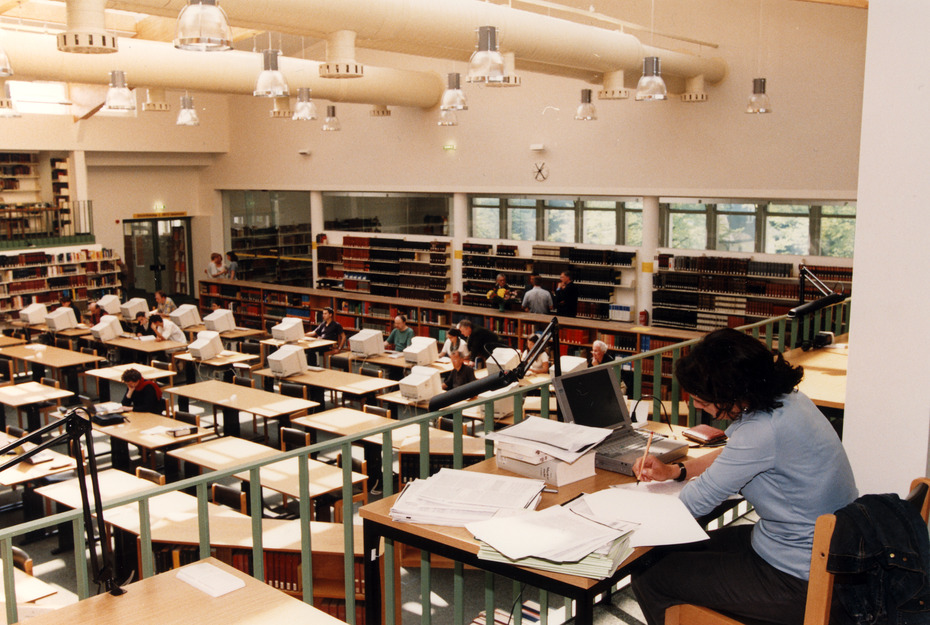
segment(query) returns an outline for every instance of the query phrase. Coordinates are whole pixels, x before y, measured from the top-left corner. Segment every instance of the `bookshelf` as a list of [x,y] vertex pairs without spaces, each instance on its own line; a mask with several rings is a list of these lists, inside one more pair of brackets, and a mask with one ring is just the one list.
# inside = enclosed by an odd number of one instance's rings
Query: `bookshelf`
[[463,247],[463,303],[481,307],[493,307],[494,303],[487,298],[487,292],[494,286],[497,273],[505,274],[508,284],[517,289],[518,295],[515,305],[519,310],[519,300],[530,275],[535,272],[540,274],[543,288],[550,291],[554,290],[562,272],[569,269],[579,290],[578,317],[594,319],[630,321],[635,307],[635,252],[595,249],[584,249],[568,246],[534,245],[530,257],[519,257],[517,245],[466,242]]
[[188,239],[186,226],[172,226],[167,242],[168,269],[167,276],[167,292],[187,296],[193,295],[190,283],[190,272],[188,266],[188,255],[187,251]]
[[86,250],[49,254],[42,252],[27,252],[0,256],[0,314],[11,314],[34,302],[56,305],[62,294],[69,294],[76,302],[96,299],[108,293],[116,293],[121,285],[119,280],[118,255],[108,248],[98,251]]
[[7,204],[33,204],[42,201],[38,167],[38,158],[36,153],[16,152],[0,152],[0,203]]
[[262,227],[247,226],[231,229],[230,243],[231,249],[239,256],[239,276],[247,280],[263,281],[306,286],[312,285],[312,248],[313,240],[310,223]]
[[[798,303],[800,291],[797,265],[793,263],[758,261],[742,257],[696,256],[660,254],[653,294],[653,325],[707,331],[722,327],[734,327],[771,317],[785,314]],[[852,267],[806,265],[827,284],[840,283],[848,294],[851,288]],[[807,301],[821,296],[809,283],[805,288]]]
[[66,209],[71,200],[71,170],[68,158],[55,157],[50,159],[52,192],[52,204],[60,209]]
[[423,300],[436,303],[448,301],[450,293],[450,264],[449,243],[444,241],[416,241],[399,238],[356,236],[344,236],[341,245],[321,245],[317,247],[318,269],[317,288],[352,293],[369,293],[373,295],[404,299]]

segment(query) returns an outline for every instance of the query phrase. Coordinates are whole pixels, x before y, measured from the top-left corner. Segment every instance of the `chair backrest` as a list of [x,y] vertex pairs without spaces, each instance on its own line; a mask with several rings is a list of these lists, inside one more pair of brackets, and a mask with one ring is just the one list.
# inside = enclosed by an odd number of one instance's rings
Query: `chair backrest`
[[5,384],[12,384],[15,380],[15,372],[12,360],[7,358],[0,358],[0,385]]
[[60,388],[60,384],[58,380],[54,378],[43,377],[39,380],[41,384],[52,387],[57,389]]
[[150,365],[154,368],[167,371],[175,371],[172,363],[166,361],[156,360],[152,359]]
[[254,381],[252,378],[243,376],[235,375],[233,378],[233,383],[236,385],[252,388],[254,388]]
[[137,466],[135,471],[136,477],[150,481],[158,485],[165,485],[166,481],[166,476],[153,469],[141,466]]
[[383,378],[384,371],[379,367],[362,364],[359,370],[359,373],[366,376]]
[[186,411],[176,410],[173,413],[173,418],[181,422],[199,427],[199,415]]
[[282,451],[288,451],[297,448],[308,446],[312,443],[312,435],[305,431],[289,427],[281,427],[279,431]]
[[95,348],[91,347],[81,347],[80,352],[85,355],[97,356],[97,351]]
[[[367,475],[368,473],[367,462],[363,459],[352,456],[352,465],[351,470],[356,473]],[[337,466],[342,467],[342,453],[340,452],[337,456],[336,462]]]
[[246,494],[239,488],[215,483],[211,485],[211,497],[214,503],[232,508],[237,510],[244,514],[248,514],[248,504]]
[[[454,419],[450,416],[441,416],[437,419],[436,426],[438,429],[450,432],[454,432]],[[462,423],[462,431],[464,435],[474,434],[474,422],[470,419],[465,418]],[[472,432],[468,432],[471,427]]]
[[239,349],[240,353],[251,355],[261,355],[261,345],[259,342],[249,341],[244,341],[240,344]]
[[298,398],[307,399],[307,388],[305,385],[291,382],[286,382],[282,381],[279,386],[281,395]]
[[388,418],[390,417],[390,410],[387,408],[365,404],[362,408],[363,412],[380,416]]
[[26,430],[17,426],[11,425],[6,425],[6,433],[10,436],[17,438],[21,438],[26,435]]
[[23,571],[28,575],[33,576],[33,561],[26,551],[17,546],[12,546],[13,562],[15,567]]
[[72,344],[70,339],[61,337],[56,337],[55,342],[55,347],[63,349],[72,350]]

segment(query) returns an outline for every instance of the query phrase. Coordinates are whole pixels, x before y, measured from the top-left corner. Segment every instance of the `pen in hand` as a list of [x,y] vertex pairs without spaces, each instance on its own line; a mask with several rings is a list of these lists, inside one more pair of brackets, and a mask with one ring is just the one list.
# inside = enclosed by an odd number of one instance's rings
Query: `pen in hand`
[[[650,431],[649,436],[644,452],[641,462],[640,473],[641,475],[644,468],[645,461],[648,456],[651,445],[653,438],[654,432]],[[637,487],[641,480],[637,476]]]

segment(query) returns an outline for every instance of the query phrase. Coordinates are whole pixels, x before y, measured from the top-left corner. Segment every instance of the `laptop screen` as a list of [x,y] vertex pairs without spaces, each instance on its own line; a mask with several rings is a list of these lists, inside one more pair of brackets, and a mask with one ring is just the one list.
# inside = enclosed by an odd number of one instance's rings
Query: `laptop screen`
[[622,394],[615,367],[603,366],[583,370],[556,377],[553,381],[558,402],[565,421],[593,427],[615,428],[621,425],[631,423],[625,399]]

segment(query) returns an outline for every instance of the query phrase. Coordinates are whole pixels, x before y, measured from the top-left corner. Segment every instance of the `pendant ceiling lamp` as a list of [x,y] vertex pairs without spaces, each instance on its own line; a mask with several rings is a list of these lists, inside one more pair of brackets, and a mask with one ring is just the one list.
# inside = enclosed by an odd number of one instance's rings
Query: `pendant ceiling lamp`
[[455,110],[467,110],[467,100],[465,95],[460,86],[460,73],[449,73],[447,87],[441,96],[440,109],[444,111]]
[[174,41],[174,47],[182,50],[201,51],[224,51],[232,49],[232,41],[231,32],[225,12],[217,4],[217,0],[189,0],[189,4],[181,10],[177,20],[176,37]]
[[493,26],[481,26],[478,30],[478,38],[477,49],[471,56],[466,81],[470,83],[491,83],[503,81],[504,73],[504,63],[502,54],[498,51],[497,36],[497,29]]
[[314,120],[318,118],[317,108],[310,95],[310,88],[302,87],[298,89],[297,101],[292,119],[298,121],[305,121]]
[[0,46],[0,77],[8,77],[14,74],[7,54],[2,46]]
[[[635,101],[661,101],[667,99],[667,89],[664,81],[661,76],[661,67],[659,57],[653,56],[646,56],[643,61],[643,73],[637,85],[635,97]],[[654,43],[655,24],[654,13],[654,8],[655,4],[653,0],[651,6],[650,46]]]
[[341,131],[341,125],[339,120],[336,115],[336,110],[334,105],[327,105],[327,111],[322,128],[323,131]]
[[437,124],[440,126],[458,126],[457,116],[454,110],[441,110]]
[[[765,114],[771,112],[771,104],[768,96],[766,92],[766,78],[753,78],[753,91],[749,98],[746,109],[746,113],[753,114]],[[757,47],[757,72],[761,74],[762,44],[762,0],[759,1],[759,29]]]
[[181,107],[177,119],[176,124],[180,126],[197,126],[200,124],[198,115],[194,107],[193,98],[189,93],[185,93],[180,100]]
[[592,102],[592,89],[581,89],[581,101],[576,110],[574,120],[589,121],[597,120],[596,110]]
[[278,69],[278,56],[280,51],[276,49],[266,49],[262,51],[263,57],[263,71],[259,74],[253,95],[261,97],[278,97],[287,96],[289,92],[287,83],[283,75]]
[[120,70],[112,70],[110,74],[109,88],[106,95],[105,108],[112,111],[133,111],[136,107],[135,99],[130,89],[127,87],[125,73]]

